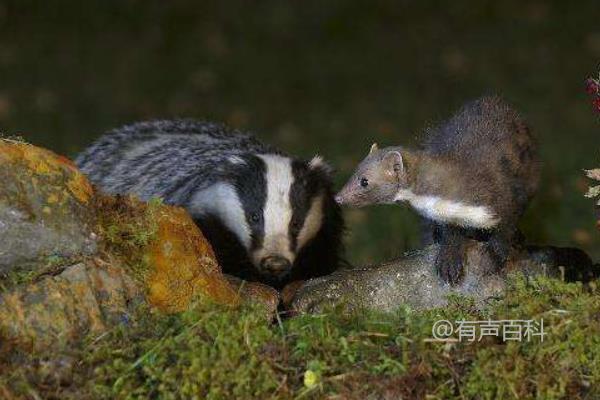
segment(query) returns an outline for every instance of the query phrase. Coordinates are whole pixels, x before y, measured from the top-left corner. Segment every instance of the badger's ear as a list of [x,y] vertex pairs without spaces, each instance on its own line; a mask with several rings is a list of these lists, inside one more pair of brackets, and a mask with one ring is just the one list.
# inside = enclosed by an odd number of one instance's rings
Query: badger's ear
[[403,157],[399,151],[388,151],[385,155],[382,162],[385,172],[391,176],[399,177],[398,176],[404,173],[404,168]]
[[377,143],[373,143],[370,149],[369,154],[370,155],[379,150],[378,145]]
[[330,165],[326,163],[320,155],[316,155],[309,161],[308,165],[309,169],[314,171],[319,170],[323,172],[328,176],[332,175],[333,171],[333,169]]

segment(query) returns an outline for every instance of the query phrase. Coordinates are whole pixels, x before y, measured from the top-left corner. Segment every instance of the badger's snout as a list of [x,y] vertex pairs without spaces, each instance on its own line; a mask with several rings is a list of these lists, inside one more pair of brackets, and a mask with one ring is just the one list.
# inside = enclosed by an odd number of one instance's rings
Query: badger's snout
[[273,276],[280,277],[286,275],[290,271],[292,267],[292,263],[287,259],[283,257],[275,255],[271,255],[262,259],[260,264],[262,272]]

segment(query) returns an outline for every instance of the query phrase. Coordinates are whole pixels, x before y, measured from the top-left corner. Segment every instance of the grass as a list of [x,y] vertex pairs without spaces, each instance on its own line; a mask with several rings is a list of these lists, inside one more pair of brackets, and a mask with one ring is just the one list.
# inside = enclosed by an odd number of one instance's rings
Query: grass
[[[20,359],[19,368],[0,368],[0,393],[9,399],[22,394],[44,398],[74,398],[115,399],[156,398],[164,399],[339,398],[363,399],[386,395],[390,398],[469,399],[591,399],[600,396],[600,293],[596,282],[587,287],[556,280],[515,277],[506,298],[496,300],[484,310],[477,310],[469,299],[452,296],[449,307],[423,312],[403,308],[394,313],[362,312],[347,316],[334,310],[320,315],[304,315],[272,323],[266,320],[261,309],[254,306],[227,308],[214,305],[199,306],[177,316],[162,316],[141,308],[137,320],[97,337],[91,337],[79,347],[59,352],[59,356],[10,354],[11,360]],[[543,341],[503,342],[496,338],[486,338],[480,342],[439,343],[430,341],[432,325],[437,320],[482,320],[487,319],[544,319],[546,337]],[[51,363],[66,359],[68,366],[61,369]]]

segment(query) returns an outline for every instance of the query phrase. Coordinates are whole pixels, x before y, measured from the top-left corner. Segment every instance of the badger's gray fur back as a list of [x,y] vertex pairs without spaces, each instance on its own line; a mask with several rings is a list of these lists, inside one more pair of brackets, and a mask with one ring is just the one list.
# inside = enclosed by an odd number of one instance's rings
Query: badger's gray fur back
[[293,279],[303,279],[328,273],[337,267],[343,226],[339,210],[333,199],[329,169],[317,156],[310,163],[291,158],[275,148],[261,143],[249,134],[229,129],[223,125],[189,120],[168,120],[137,123],[114,130],[103,136],[77,158],[76,163],[95,185],[112,194],[134,194],[145,200],[155,197],[161,198],[168,204],[178,205],[187,209],[211,242],[225,271],[249,279],[259,279],[279,286]]

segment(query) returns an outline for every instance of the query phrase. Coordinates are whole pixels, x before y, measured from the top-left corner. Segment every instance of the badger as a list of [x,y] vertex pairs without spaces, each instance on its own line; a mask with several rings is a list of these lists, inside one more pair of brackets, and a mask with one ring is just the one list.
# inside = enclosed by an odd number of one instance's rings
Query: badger
[[95,186],[110,194],[133,194],[144,200],[160,198],[167,204],[180,206],[186,209],[211,243],[224,272],[249,280],[257,280],[280,288],[289,282],[328,274],[337,268],[340,258],[343,223],[339,207],[334,200],[330,168],[319,155],[308,161],[294,158],[275,148],[260,142],[251,134],[228,128],[222,124],[189,120],[159,120],[137,123],[115,129],[102,136],[76,158],[76,163]]
[[339,204],[359,207],[374,204],[406,203],[425,219],[427,242],[438,242],[440,250],[435,261],[438,272],[445,281],[454,285],[461,279],[466,239],[485,242],[494,268],[501,268],[507,260],[511,246],[520,245],[521,237],[517,224],[538,188],[540,168],[536,141],[526,123],[507,103],[497,96],[487,96],[468,103],[449,120],[426,131],[420,148],[412,149],[400,146],[394,146],[381,149],[375,144],[336,198]]

